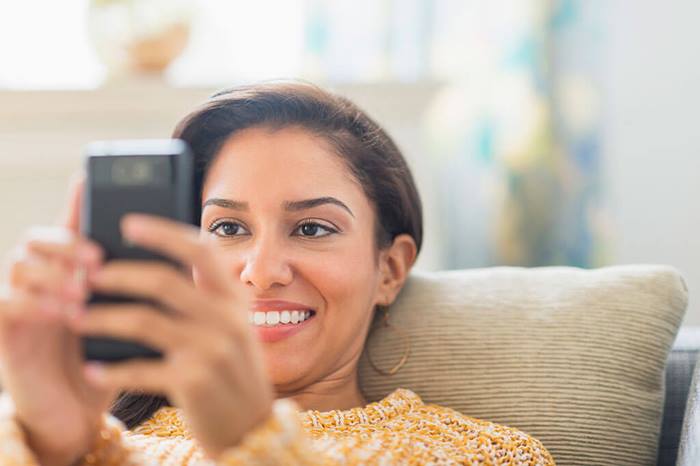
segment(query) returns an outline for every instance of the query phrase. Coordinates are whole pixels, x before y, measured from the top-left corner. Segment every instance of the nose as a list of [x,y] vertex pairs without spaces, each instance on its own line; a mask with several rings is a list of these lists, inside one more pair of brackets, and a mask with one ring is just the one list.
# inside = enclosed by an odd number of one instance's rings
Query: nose
[[284,286],[289,284],[293,277],[292,269],[285,257],[284,252],[277,242],[272,238],[268,237],[267,239],[262,238],[255,243],[245,255],[243,268],[240,275],[241,281],[247,285],[254,287],[260,290],[266,290],[276,286]]

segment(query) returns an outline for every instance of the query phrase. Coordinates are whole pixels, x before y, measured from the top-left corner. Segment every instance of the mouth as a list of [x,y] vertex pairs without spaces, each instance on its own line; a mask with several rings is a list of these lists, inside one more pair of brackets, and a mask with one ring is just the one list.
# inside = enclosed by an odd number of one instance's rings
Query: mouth
[[249,310],[248,318],[249,324],[250,324],[256,327],[269,327],[290,326],[299,325],[314,317],[316,312],[312,310],[290,310],[292,311],[285,310],[281,311],[266,311],[268,312],[257,311],[253,312]]
[[316,311],[310,310],[303,311],[299,310],[294,310],[292,311],[271,311],[263,312],[261,311],[249,312],[249,323],[254,330],[258,337],[262,342],[271,343],[286,339],[306,329],[315,322]]

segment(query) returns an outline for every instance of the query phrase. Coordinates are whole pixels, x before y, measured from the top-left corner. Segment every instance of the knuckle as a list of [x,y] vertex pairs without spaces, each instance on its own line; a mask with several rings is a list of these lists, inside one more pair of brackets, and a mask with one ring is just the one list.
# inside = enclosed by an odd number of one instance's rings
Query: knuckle
[[119,323],[126,326],[130,333],[139,334],[144,333],[144,330],[149,329],[153,329],[153,321],[147,310],[143,308],[135,308],[130,313],[131,315],[127,318],[123,318],[119,315],[115,315],[114,318],[115,323]]
[[179,278],[174,270],[170,267],[158,264],[152,266],[151,274],[151,288],[155,291],[161,291],[173,286]]
[[143,306],[137,313],[138,317],[134,321],[134,326],[138,328],[136,330],[146,335],[154,331],[158,331],[163,327],[163,323],[160,311],[148,306]]

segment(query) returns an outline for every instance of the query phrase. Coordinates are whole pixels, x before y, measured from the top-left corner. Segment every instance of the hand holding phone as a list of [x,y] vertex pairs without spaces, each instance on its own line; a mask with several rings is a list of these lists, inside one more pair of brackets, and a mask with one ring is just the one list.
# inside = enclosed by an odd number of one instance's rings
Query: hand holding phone
[[93,272],[102,265],[101,252],[96,245],[79,234],[79,215],[84,182],[82,176],[74,178],[64,215],[56,225],[30,227],[7,259],[8,271],[7,281],[0,284],[0,365],[0,374],[2,381],[2,404],[14,412],[13,416],[23,430],[27,445],[40,465],[74,464],[92,445],[96,425],[112,404],[118,392],[112,388],[97,387],[85,379],[83,370],[84,358],[80,336],[70,328],[70,320],[75,310],[84,304],[87,290],[84,281],[75,279],[77,270]]
[[[128,213],[135,212],[161,216],[185,223],[193,223],[193,156],[185,141],[174,139],[157,139],[153,140],[123,140],[94,142],[86,148],[86,181],[83,199],[81,232],[103,247],[106,261],[117,259],[162,261],[173,263],[170,259],[151,251],[130,244],[123,239],[120,229],[121,218]],[[135,342],[98,337],[84,337],[83,342],[86,360],[117,361],[136,357],[155,358],[162,357],[158,351]],[[136,297],[93,294],[87,304],[113,304],[144,301]]]

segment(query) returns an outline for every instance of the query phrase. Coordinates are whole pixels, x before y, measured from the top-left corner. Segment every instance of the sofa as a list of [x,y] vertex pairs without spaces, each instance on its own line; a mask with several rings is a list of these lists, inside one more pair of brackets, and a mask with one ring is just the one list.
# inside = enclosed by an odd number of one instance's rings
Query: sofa
[[[379,314],[371,329],[359,369],[360,388],[371,402],[400,387],[413,390],[426,402],[453,408],[467,416],[515,427],[541,440],[560,466],[618,466],[663,464],[700,465],[698,458],[693,458],[693,428],[683,423],[700,341],[696,328],[681,328],[688,301],[688,287],[677,269],[662,265],[628,265],[585,270],[573,267],[547,267],[535,268],[499,267],[431,272],[413,271],[393,304],[388,308],[388,326]],[[406,363],[394,375],[385,373],[407,355]]]
[[697,450],[700,446],[698,438],[695,431],[700,428],[700,413],[698,413],[698,389],[700,389],[700,367],[697,363],[698,355],[700,351],[700,327],[681,327],[669,357],[665,371],[665,397],[662,425],[659,441],[657,466],[693,466],[700,465],[700,454]]

